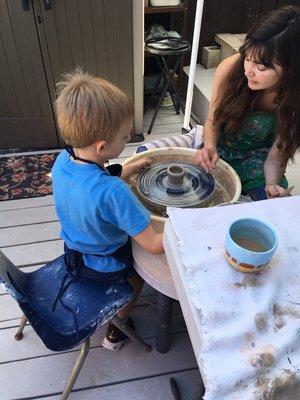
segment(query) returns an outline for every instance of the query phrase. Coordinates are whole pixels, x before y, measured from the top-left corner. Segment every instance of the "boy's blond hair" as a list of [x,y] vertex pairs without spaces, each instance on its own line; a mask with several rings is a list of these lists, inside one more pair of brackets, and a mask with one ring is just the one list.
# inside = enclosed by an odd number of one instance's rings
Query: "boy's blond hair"
[[86,147],[100,140],[111,142],[120,128],[123,122],[133,119],[134,114],[132,102],[123,91],[111,83],[103,79],[92,76],[78,69],[73,72],[65,75],[65,80],[57,84],[59,93],[55,103],[57,118],[61,136],[66,143],[76,148],[81,148]]

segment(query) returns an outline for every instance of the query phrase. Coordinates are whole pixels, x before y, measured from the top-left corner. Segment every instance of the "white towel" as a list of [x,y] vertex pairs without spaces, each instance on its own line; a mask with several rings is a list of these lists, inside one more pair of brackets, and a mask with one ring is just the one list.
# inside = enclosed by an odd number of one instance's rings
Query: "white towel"
[[[276,199],[230,206],[198,209],[182,209],[168,208],[167,212],[179,242],[180,256],[184,271],[184,287],[191,299],[202,328],[201,337],[201,354],[195,354],[202,371],[206,387],[205,400],[286,400],[296,400],[300,397],[300,361],[300,196],[280,199]],[[257,274],[244,274],[229,266],[224,257],[224,243],[227,230],[232,221],[246,217],[258,218],[272,225],[278,233],[279,245],[269,267]]]

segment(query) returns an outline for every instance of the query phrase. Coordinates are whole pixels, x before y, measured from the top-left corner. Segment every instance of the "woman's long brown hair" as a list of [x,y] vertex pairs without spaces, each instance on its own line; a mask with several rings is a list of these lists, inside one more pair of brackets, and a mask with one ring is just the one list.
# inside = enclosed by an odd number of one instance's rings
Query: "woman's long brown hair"
[[255,110],[258,102],[263,93],[262,91],[253,91],[248,88],[247,79],[244,73],[244,61],[246,50],[250,51],[261,64],[273,69],[275,64],[281,65],[283,72],[278,83],[277,95],[274,101],[276,105],[278,148],[281,154],[283,166],[289,159],[293,159],[296,150],[300,145],[300,8],[291,6],[285,6],[268,14],[256,25],[247,34],[245,42],[240,49],[240,56],[234,65],[221,89],[222,95],[217,100],[217,106],[214,115],[214,124],[225,126],[226,131],[237,135],[245,113]]

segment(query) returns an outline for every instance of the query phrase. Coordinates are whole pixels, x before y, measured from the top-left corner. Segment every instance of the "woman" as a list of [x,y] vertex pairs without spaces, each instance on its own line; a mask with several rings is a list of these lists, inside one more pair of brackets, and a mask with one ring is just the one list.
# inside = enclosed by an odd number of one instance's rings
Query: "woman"
[[286,6],[267,15],[256,25],[249,32],[239,54],[226,59],[217,68],[214,79],[210,110],[204,128],[204,147],[197,152],[197,163],[208,172],[214,168],[219,157],[228,162],[237,172],[241,179],[243,191],[250,195],[253,200],[258,200],[289,195],[292,188],[288,188],[288,183],[284,175],[288,160],[292,160],[296,150],[300,144],[300,7]]

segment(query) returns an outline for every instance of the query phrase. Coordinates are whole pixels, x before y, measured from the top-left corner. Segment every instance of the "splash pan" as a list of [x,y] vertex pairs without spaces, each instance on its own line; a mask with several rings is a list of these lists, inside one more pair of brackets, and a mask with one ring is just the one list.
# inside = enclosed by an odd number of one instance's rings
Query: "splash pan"
[[[241,194],[241,183],[238,176],[231,166],[224,161],[220,159],[219,160],[216,167],[211,174],[214,180],[214,184],[215,188],[212,194],[207,201],[203,201],[198,207],[210,207],[222,204],[223,203],[230,203],[238,201]],[[187,148],[181,148],[169,147],[150,150],[136,154],[124,161],[123,165],[128,165],[129,163],[137,161],[145,157],[149,157],[152,161],[152,165],[158,165],[166,163],[171,163],[175,164],[182,163],[186,163],[190,165],[194,165],[194,158],[196,154],[196,150]],[[146,197],[140,195],[140,192],[137,188],[138,175],[132,175],[127,181],[133,191],[140,199],[145,206],[151,210],[152,218],[152,222],[158,231],[162,231],[165,220],[164,215],[166,215],[162,211],[162,207],[153,203],[150,208],[149,201],[147,201]]]

